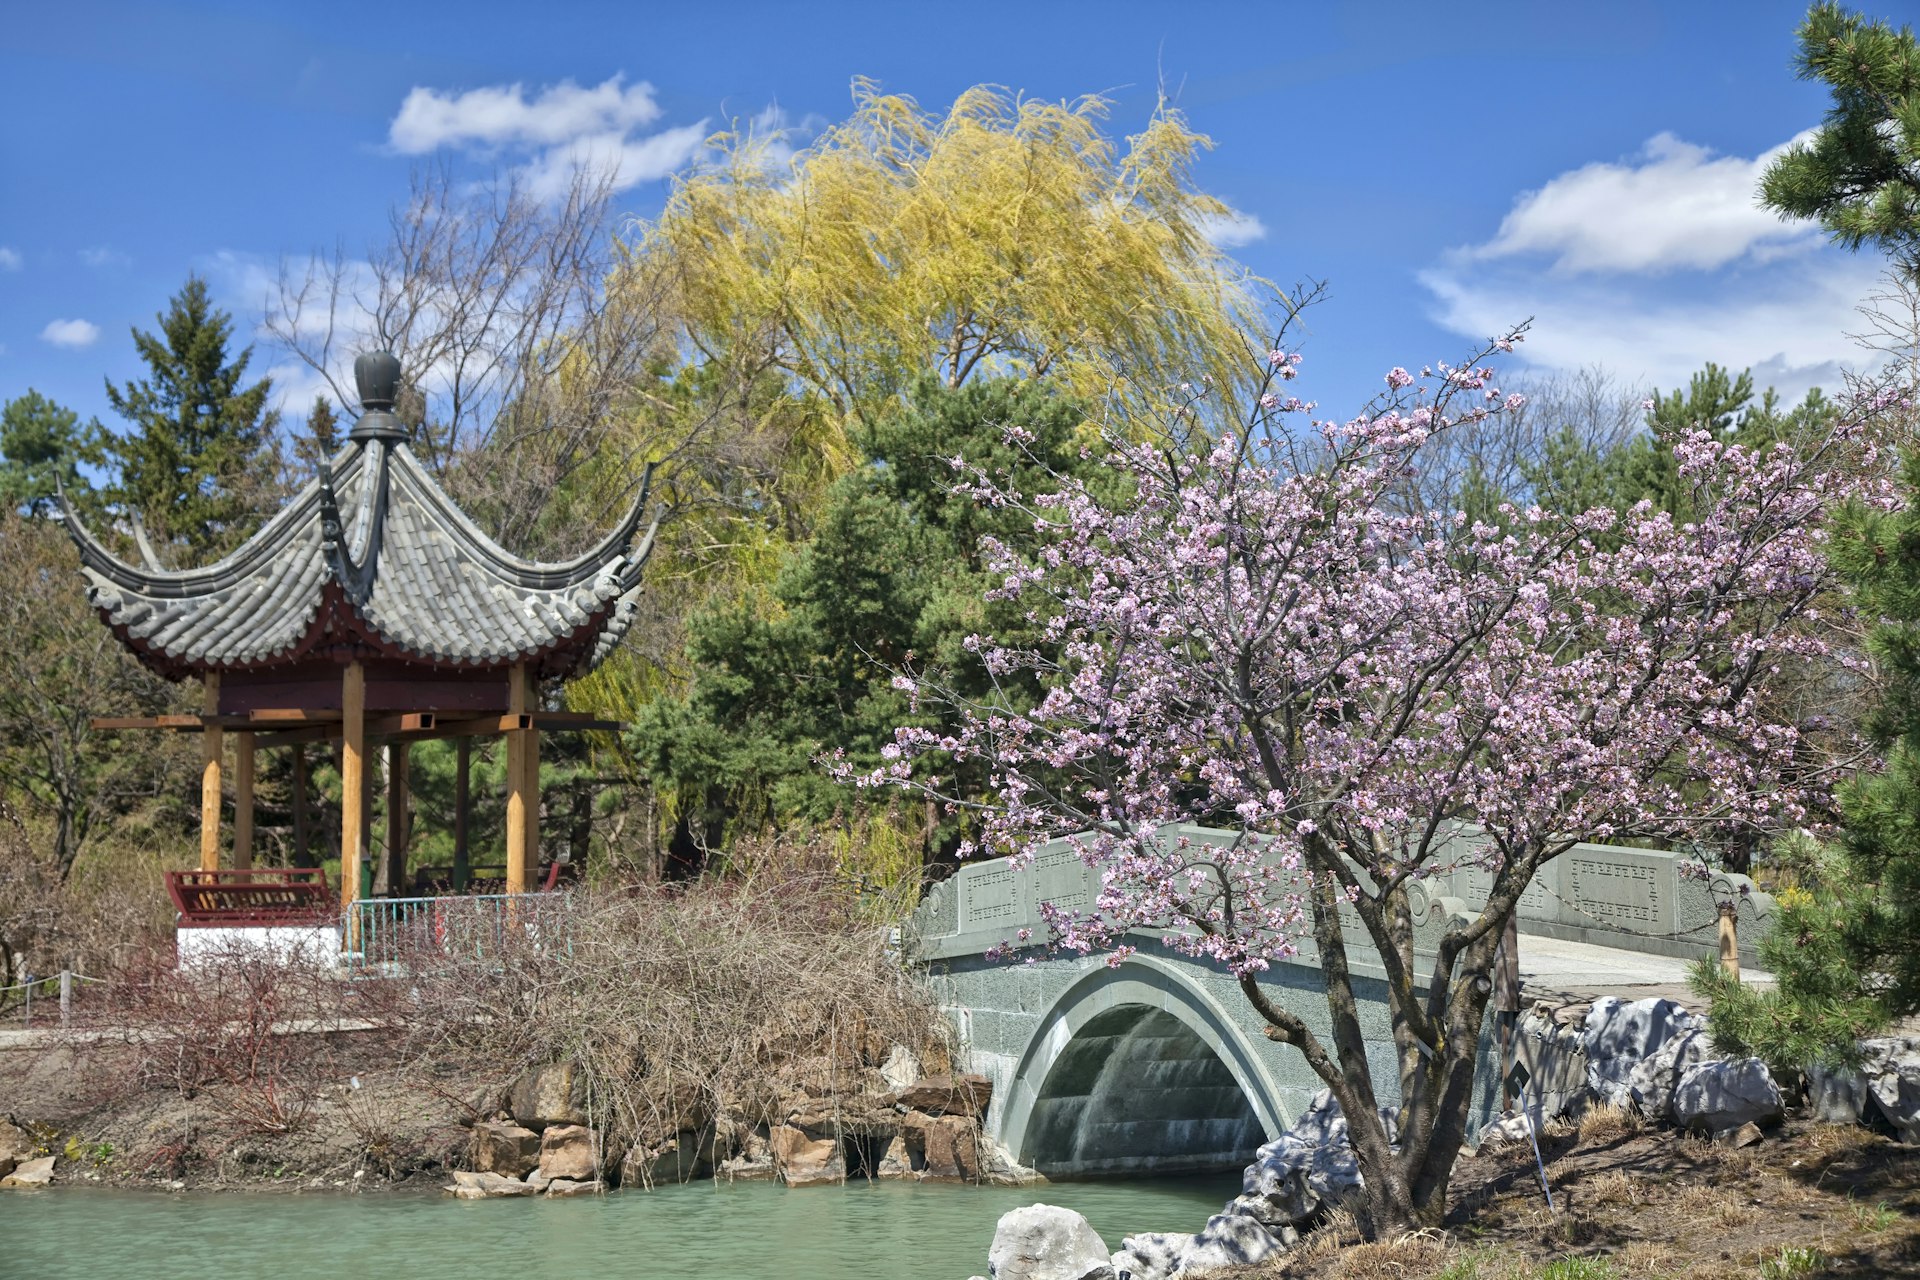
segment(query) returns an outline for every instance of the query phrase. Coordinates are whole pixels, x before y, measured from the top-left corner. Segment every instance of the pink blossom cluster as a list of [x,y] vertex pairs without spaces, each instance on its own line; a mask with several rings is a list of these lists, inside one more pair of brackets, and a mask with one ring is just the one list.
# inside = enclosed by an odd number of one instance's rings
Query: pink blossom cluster
[[[1830,584],[1821,517],[1841,489],[1824,446],[1750,451],[1695,433],[1675,449],[1700,515],[1685,524],[1650,506],[1569,514],[1505,506],[1499,528],[1455,514],[1406,514],[1391,500],[1436,436],[1517,408],[1480,362],[1387,374],[1392,403],[1349,420],[1289,429],[1297,400],[1236,433],[1143,441],[1116,432],[1106,443],[1131,495],[1117,506],[1064,476],[1055,493],[1023,494],[978,471],[964,481],[976,499],[1031,513],[1038,552],[987,543],[1000,599],[1021,603],[1045,639],[1032,648],[975,635],[968,644],[995,677],[1037,675],[1047,692],[1038,706],[961,699],[932,673],[900,675],[899,687],[959,711],[954,733],[903,727],[865,784],[916,788],[978,811],[977,851],[1026,857],[1063,835],[1100,876],[1101,892],[1088,909],[1046,911],[1058,945],[1124,956],[1132,930],[1171,929],[1167,944],[1249,975],[1294,952],[1314,926],[1313,887],[1326,885],[1358,910],[1376,945],[1398,949],[1388,903],[1408,885],[1462,856],[1450,836],[1464,822],[1486,833],[1476,857],[1516,894],[1539,865],[1579,841],[1676,836],[1703,822],[1788,826],[1804,821],[1820,787],[1804,735],[1763,693],[1783,663],[1825,654],[1806,619]],[[933,752],[990,766],[990,797],[954,795],[915,765]],[[1198,844],[1173,825],[1229,825],[1243,834],[1227,848]],[[1275,349],[1272,368],[1291,372],[1298,359]]]

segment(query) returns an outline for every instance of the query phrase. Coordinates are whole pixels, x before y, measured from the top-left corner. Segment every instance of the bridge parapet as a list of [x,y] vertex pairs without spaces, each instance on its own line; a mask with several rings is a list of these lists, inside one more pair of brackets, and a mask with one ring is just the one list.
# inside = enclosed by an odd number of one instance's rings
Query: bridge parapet
[[[1685,856],[1671,852],[1582,843],[1545,865],[1522,895],[1518,910],[1520,932],[1687,959],[1715,950],[1720,900],[1736,902],[1743,965],[1757,965],[1756,947],[1770,924],[1772,901],[1747,876],[1717,871],[1705,882],[1682,873]],[[1047,937],[1039,905],[1046,901],[1067,909],[1088,909],[1100,893],[1100,876],[1063,841],[1045,847],[1026,868],[1001,860],[970,864],[930,890],[914,918],[915,950],[924,961],[976,955],[1011,942],[1025,928],[1039,941]],[[1446,860],[1452,867],[1417,882],[1412,891],[1417,949],[1428,950],[1452,914],[1478,912],[1485,904],[1493,874],[1471,862],[1479,835],[1463,826],[1452,837],[1458,853]],[[1186,837],[1199,844],[1225,845],[1236,837],[1231,830],[1183,825],[1165,831],[1168,838]],[[1315,962],[1311,938],[1301,938],[1301,962]]]

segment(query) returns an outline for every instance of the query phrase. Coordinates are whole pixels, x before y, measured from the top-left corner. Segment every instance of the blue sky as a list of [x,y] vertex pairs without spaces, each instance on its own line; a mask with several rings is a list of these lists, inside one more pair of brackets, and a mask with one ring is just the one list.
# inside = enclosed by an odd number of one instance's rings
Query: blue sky
[[[1797,3],[1367,4],[663,4],[9,4],[0,30],[0,400],[32,388],[110,421],[100,382],[139,373],[128,330],[152,321],[190,270],[203,273],[250,337],[278,262],[375,242],[414,165],[445,158],[463,171],[550,166],[583,146],[624,156],[622,207],[647,217],[705,132],[776,107],[791,122],[844,117],[856,74],[941,107],[967,86],[989,81],[1053,100],[1098,91],[1113,98],[1116,133],[1139,126],[1162,84],[1217,147],[1200,166],[1200,183],[1243,213],[1233,252],[1274,281],[1328,280],[1331,300],[1312,316],[1305,391],[1333,411],[1370,395],[1385,367],[1451,358],[1500,326],[1536,317],[1522,357],[1539,369],[1600,363],[1625,379],[1671,385],[1706,359],[1747,367],[1792,395],[1868,358],[1843,335],[1880,266],[1753,208],[1751,186],[1766,153],[1819,121],[1828,96],[1791,73]],[[274,371],[302,410],[314,384],[261,339],[255,367]]]

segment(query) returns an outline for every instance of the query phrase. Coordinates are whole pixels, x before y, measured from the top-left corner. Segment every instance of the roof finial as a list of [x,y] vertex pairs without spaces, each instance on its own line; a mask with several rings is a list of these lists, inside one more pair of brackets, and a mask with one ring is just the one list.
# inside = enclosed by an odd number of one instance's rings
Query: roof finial
[[362,414],[349,434],[349,439],[358,441],[379,440],[406,441],[411,435],[406,424],[391,411],[397,398],[401,375],[400,361],[389,351],[363,353],[356,359],[354,369],[357,388],[363,408]]

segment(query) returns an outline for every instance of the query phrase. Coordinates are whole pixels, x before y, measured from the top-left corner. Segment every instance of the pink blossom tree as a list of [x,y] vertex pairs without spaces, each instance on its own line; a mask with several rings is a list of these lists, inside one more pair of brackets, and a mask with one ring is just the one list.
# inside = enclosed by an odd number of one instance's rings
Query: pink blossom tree
[[[961,712],[956,734],[903,727],[867,784],[913,788],[978,813],[972,852],[1030,858],[1042,843],[1068,836],[1104,886],[1087,911],[1047,910],[1055,946],[1125,957],[1135,930],[1168,929],[1163,945],[1227,966],[1274,1039],[1296,1047],[1345,1110],[1376,1234],[1437,1222],[1465,1131],[1496,946],[1522,892],[1540,868],[1581,840],[1670,839],[1701,823],[1779,826],[1799,821],[1818,784],[1800,727],[1774,714],[1764,688],[1783,662],[1823,654],[1813,621],[1829,580],[1821,518],[1840,483],[1830,465],[1839,438],[1759,454],[1696,437],[1680,449],[1701,517],[1686,525],[1648,507],[1570,515],[1505,506],[1500,528],[1446,515],[1411,515],[1391,500],[1437,438],[1518,406],[1494,387],[1485,362],[1516,333],[1457,368],[1393,369],[1381,399],[1350,422],[1314,422],[1311,406],[1279,393],[1300,362],[1276,342],[1257,408],[1233,431],[1202,431],[1191,408],[1167,432],[1111,434],[1104,444],[1131,491],[1125,504],[1104,503],[1069,476],[1048,496],[1027,496],[980,472],[961,478],[979,500],[1029,511],[1041,543],[1037,555],[990,546],[1003,597],[1026,603],[1047,640],[1043,649],[970,641],[995,676],[1039,675],[1049,692],[1037,707],[960,698],[933,673],[901,673],[898,685]],[[1485,909],[1449,924],[1429,961],[1415,956],[1411,892],[1467,856],[1492,873]],[[1399,1079],[1377,1082],[1368,1066],[1350,961],[1356,947],[1386,974]],[[1318,1036],[1260,977],[1311,937],[1324,973],[1331,1037]],[[951,758],[989,761],[992,793],[983,800],[943,786],[940,765]],[[1224,820],[1245,833],[1230,848],[1210,848],[1167,833],[1168,823]],[[1398,1150],[1375,1109],[1398,1085]],[[1463,822],[1485,833],[1470,855],[1449,835]]]

